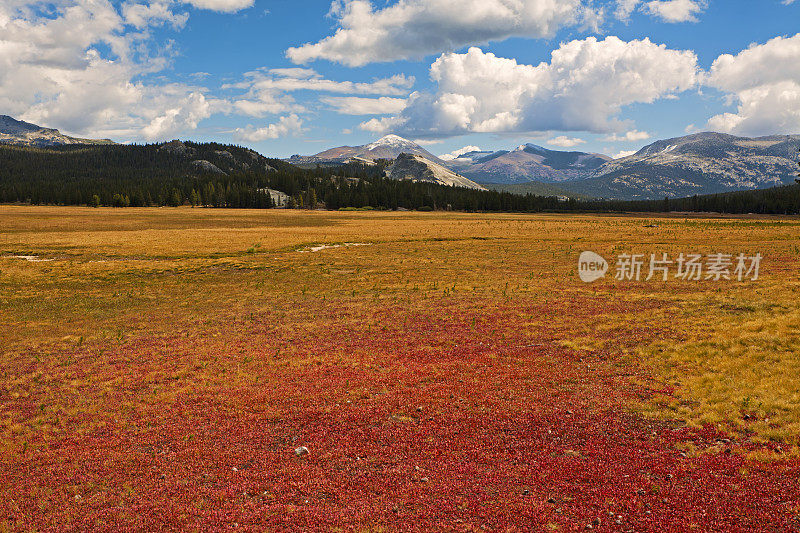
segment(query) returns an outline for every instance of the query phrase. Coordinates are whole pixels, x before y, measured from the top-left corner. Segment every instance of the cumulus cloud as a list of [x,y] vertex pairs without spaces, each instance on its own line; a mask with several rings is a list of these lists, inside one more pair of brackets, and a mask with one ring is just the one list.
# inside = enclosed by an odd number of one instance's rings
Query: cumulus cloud
[[708,127],[720,131],[745,135],[762,135],[800,132],[800,33],[792,37],[777,37],[763,44],[755,44],[736,55],[725,54],[718,57],[705,77],[705,83],[726,93],[730,101],[739,104],[736,113],[725,113],[712,117],[708,122]]
[[698,22],[696,15],[703,12],[706,6],[704,1],[700,0],[665,0],[661,1],[650,1],[645,4],[645,11],[669,23],[692,22]]
[[577,138],[572,138],[562,135],[546,141],[547,144],[564,148],[571,148],[587,142],[583,139]]
[[30,8],[30,1],[12,1],[0,3],[0,109],[19,118],[84,136],[110,136],[134,139],[158,140],[195,128],[200,120],[225,107],[224,102],[208,97],[203,87],[147,81],[147,75],[167,67],[166,51],[155,55],[147,53],[152,43],[150,28],[166,24],[180,28],[186,21],[186,15],[174,12],[175,4],[167,0],[158,0],[147,3],[128,1],[117,8],[107,0],[59,0],[48,13]]
[[469,145],[453,151],[447,154],[443,154],[439,155],[439,158],[445,161],[450,161],[455,159],[464,154],[472,152],[477,152],[482,150],[477,146]]
[[629,151],[627,151],[623,150],[612,156],[612,159],[618,159],[631,156],[637,152],[633,150]]
[[615,134],[605,137],[605,141],[616,142],[633,142],[646,140],[652,137],[650,134],[646,132],[635,130],[631,130],[622,135]]
[[233,13],[250,7],[254,5],[254,0],[184,0],[184,2],[192,5],[197,8],[225,13]]
[[436,93],[411,93],[406,107],[399,115],[362,123],[362,129],[377,132],[395,130],[402,134],[423,137],[439,137],[475,132],[519,132],[570,131],[617,132],[629,125],[617,118],[623,107],[635,103],[649,103],[688,89],[697,82],[697,58],[693,52],[671,50],[645,39],[626,42],[612,36],[601,41],[593,37],[564,44],[552,52],[552,61],[535,66],[520,64],[514,59],[501,58],[473,47],[463,54],[443,54],[430,67],[431,78],[437,85]]
[[464,0],[457,2],[449,0],[403,0],[382,9],[376,9],[370,0],[335,0],[332,4],[330,14],[337,19],[339,27],[334,34],[319,41],[287,49],[287,57],[296,63],[306,63],[313,60],[324,59],[352,66],[359,66],[369,63],[421,57],[466,46],[517,36],[533,38],[552,37],[559,28],[577,23],[583,16],[586,9],[580,0]]
[[251,125],[246,128],[237,128],[234,134],[235,138],[242,141],[257,142],[263,141],[269,139],[275,139],[295,135],[299,135],[303,130],[303,120],[293,113],[292,115],[281,117],[278,122],[259,128],[253,128]]
[[376,98],[354,97],[338,97],[328,96],[320,98],[320,101],[330,106],[339,114],[352,115],[371,115],[394,114],[401,112],[405,108],[406,100],[401,98],[383,97]]

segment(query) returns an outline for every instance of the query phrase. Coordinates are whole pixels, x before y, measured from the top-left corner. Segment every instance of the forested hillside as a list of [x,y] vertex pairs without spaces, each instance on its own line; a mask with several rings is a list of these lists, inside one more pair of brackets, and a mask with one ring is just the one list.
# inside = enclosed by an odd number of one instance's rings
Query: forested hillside
[[800,214],[800,185],[665,200],[627,201],[559,200],[552,196],[469,189],[386,177],[385,171],[390,161],[380,160],[368,165],[357,162],[303,169],[278,159],[266,158],[249,149],[229,145],[173,142],[159,145],[66,146],[52,148],[33,148],[0,145],[0,203],[22,203],[60,205],[148,206],[179,205],[238,208],[273,208],[268,188],[289,194],[289,207],[302,208],[449,209],[467,211],[539,212],[544,211],[654,212],[689,211],[736,213]]
[[459,188],[387,178],[384,174],[388,161],[380,160],[373,166],[354,163],[308,169],[302,169],[281,160],[266,158],[246,148],[210,143],[203,144],[173,142],[161,145],[67,146],[47,149],[0,146],[0,202],[63,205],[153,206],[187,204],[212,207],[263,208],[272,206],[267,188],[278,190],[290,195],[290,207],[355,207],[508,211],[537,211],[557,208],[557,199]]

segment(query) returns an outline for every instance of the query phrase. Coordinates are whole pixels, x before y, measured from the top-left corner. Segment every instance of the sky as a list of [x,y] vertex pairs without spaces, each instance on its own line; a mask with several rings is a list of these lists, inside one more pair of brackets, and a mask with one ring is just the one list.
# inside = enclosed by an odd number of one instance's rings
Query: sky
[[272,157],[313,154],[334,146],[366,144],[390,132],[417,141],[435,154],[453,158],[463,151],[509,149],[528,142],[554,149],[599,152],[617,158],[654,141],[700,131],[716,131],[746,136],[800,133],[800,0],[333,0],[58,0],[52,1],[0,0],[0,113],[75,135],[140,143],[179,139],[240,144]]

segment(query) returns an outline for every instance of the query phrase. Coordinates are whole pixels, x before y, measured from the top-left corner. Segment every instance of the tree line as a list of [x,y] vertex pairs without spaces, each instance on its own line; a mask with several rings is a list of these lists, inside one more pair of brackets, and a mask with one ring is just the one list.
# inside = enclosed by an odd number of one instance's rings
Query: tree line
[[389,179],[384,174],[389,161],[379,159],[373,167],[358,163],[300,168],[281,160],[263,157],[243,147],[210,143],[185,143],[161,145],[64,146],[44,149],[0,145],[0,203],[23,203],[49,205],[130,206],[175,206],[184,205],[235,208],[274,208],[268,189],[278,190],[289,196],[288,208],[352,208],[524,212],[562,211],[567,212],[650,212],[685,211],[735,213],[800,214],[800,185],[673,199],[636,201],[576,200],[561,201],[554,197],[450,187],[429,183]]

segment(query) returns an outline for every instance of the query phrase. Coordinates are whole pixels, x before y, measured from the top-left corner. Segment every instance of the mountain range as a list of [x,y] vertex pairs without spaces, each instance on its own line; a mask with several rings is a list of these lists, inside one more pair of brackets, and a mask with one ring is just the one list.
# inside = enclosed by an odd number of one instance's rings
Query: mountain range
[[106,139],[100,140],[84,139],[67,136],[62,134],[56,129],[49,129],[26,122],[17,120],[7,115],[0,115],[0,144],[9,144],[21,146],[43,147],[78,144],[115,144],[110,140]]
[[760,189],[794,183],[798,169],[797,157],[800,146],[800,135],[786,135],[749,138],[708,132],[658,141],[647,146],[630,156],[608,162],[582,179],[565,184],[571,191],[607,198],[632,199],[674,198],[750,189]]
[[[510,150],[468,152],[446,162],[416,143],[396,135],[387,135],[370,144],[332,148],[311,156],[294,155],[286,161],[298,166],[335,165],[350,163],[373,165],[376,160],[397,160],[401,154],[410,155],[387,169],[387,176],[478,188],[486,187],[517,192],[533,192],[542,194],[629,200],[673,198],[770,187],[794,183],[798,169],[797,163],[800,135],[780,135],[752,138],[707,132],[657,141],[629,156],[617,159],[594,153],[550,150],[534,144],[524,144]],[[40,147],[79,144],[114,144],[109,140],[80,139],[61,134],[58,130],[45,128],[0,114],[0,144]],[[208,171],[230,172],[228,161],[223,157],[213,161],[197,160],[193,165]]]
[[494,189],[521,191],[544,191],[576,197],[590,197],[628,200],[673,198],[770,187],[794,183],[798,168],[797,163],[800,135],[786,135],[750,138],[710,132],[705,132],[654,142],[632,155],[617,159],[594,153],[550,150],[534,144],[523,144],[511,150],[468,152],[448,161],[443,161],[412,141],[391,135],[365,146],[336,148],[305,158],[295,157],[289,161],[339,162],[355,158],[368,160],[379,158],[393,159],[401,153],[411,153],[435,162],[470,180]]
[[472,152],[466,153],[446,163],[449,167],[470,178],[481,182],[509,184],[537,181],[551,183],[581,179],[612,159],[608,156],[597,154],[572,151],[553,151],[531,143],[519,146],[513,150],[504,150],[493,152]]

